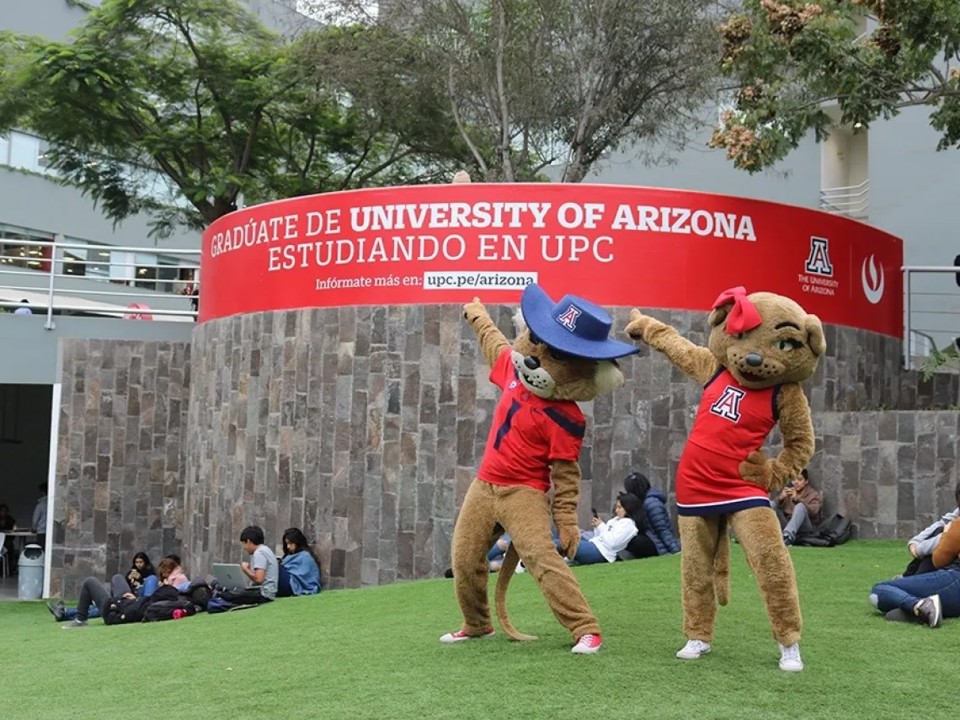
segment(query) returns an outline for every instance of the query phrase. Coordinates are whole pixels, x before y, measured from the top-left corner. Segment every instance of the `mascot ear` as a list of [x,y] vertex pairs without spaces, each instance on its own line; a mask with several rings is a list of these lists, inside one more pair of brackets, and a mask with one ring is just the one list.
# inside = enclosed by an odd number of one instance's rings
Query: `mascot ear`
[[733,301],[713,309],[708,316],[708,324],[712,327],[717,327],[726,319],[733,305]]
[[822,356],[826,349],[826,343],[822,324],[820,319],[815,315],[808,315],[805,320],[804,327],[808,335],[808,343],[811,349],[816,356]]

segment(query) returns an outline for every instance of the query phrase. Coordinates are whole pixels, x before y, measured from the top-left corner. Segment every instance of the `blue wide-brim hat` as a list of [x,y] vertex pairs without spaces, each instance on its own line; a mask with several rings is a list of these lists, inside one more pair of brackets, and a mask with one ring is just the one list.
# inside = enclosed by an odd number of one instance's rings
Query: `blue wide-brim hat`
[[555,304],[540,286],[531,284],[524,289],[521,299],[521,309],[524,320],[531,332],[541,341],[551,347],[568,354],[589,359],[602,360],[614,359],[638,352],[639,348],[633,345],[609,338],[612,321],[610,315],[600,307],[576,295],[566,295]]

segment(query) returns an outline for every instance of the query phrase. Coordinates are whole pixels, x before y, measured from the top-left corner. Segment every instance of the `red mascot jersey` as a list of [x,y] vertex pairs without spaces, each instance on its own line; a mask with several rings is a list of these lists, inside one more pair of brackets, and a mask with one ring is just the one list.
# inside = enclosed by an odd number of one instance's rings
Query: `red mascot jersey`
[[576,402],[547,400],[534,395],[521,382],[512,363],[512,350],[508,346],[500,354],[490,373],[489,380],[504,390],[496,408],[482,461],[477,474],[481,480],[498,485],[527,485],[545,493],[550,487],[550,463],[555,460],[578,461],[585,430],[585,418]]
[[679,461],[676,482],[678,514],[692,516],[724,514],[753,507],[769,507],[769,493],[763,486],[744,480],[740,475],[739,465],[751,453],[760,449],[777,421],[776,400],[779,386],[756,390],[745,388],[726,369],[722,369],[706,384],[690,436]]

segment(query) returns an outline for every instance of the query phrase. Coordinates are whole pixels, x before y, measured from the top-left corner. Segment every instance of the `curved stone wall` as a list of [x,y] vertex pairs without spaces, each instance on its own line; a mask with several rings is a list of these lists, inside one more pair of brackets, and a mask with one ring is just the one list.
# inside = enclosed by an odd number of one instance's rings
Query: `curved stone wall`
[[[209,567],[211,562],[242,559],[238,538],[244,524],[262,524],[273,547],[286,527],[300,526],[317,544],[331,587],[355,586],[437,575],[447,566],[455,513],[479,461],[496,397],[458,305],[435,305],[298,310],[236,316],[201,324],[194,330],[186,454],[184,551],[192,567]],[[610,506],[625,472],[637,467],[649,473],[655,483],[672,491],[673,472],[699,399],[699,389],[661,358],[645,352],[622,362],[628,383],[621,390],[584,407],[590,423],[582,457],[584,477],[582,508]],[[898,341],[863,331],[828,326],[828,352],[808,389],[819,427],[836,412],[896,407],[906,392],[900,386]],[[696,342],[706,342],[706,313],[651,310]],[[502,330],[512,338],[511,307],[490,308]],[[628,310],[615,310],[615,329],[626,325]],[[839,482],[835,497],[860,500]],[[818,439],[818,447],[835,442],[829,434]]]

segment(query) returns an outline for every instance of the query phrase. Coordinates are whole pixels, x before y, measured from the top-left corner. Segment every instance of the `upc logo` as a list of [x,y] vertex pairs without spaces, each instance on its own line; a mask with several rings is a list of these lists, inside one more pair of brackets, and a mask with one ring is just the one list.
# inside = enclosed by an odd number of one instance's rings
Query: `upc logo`
[[876,305],[880,302],[884,294],[885,282],[883,267],[876,262],[874,254],[864,259],[861,268],[861,275],[862,287],[865,296],[869,303]]

